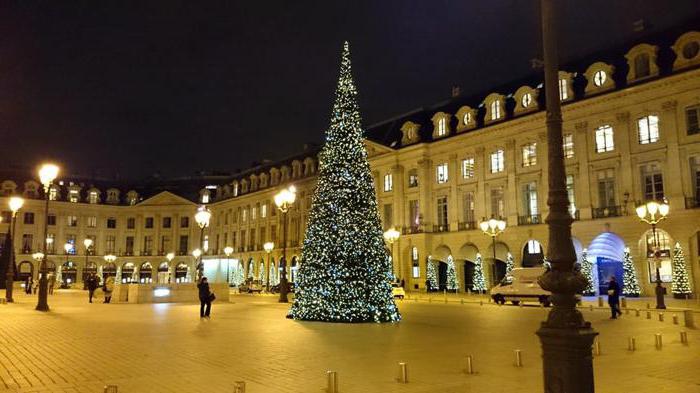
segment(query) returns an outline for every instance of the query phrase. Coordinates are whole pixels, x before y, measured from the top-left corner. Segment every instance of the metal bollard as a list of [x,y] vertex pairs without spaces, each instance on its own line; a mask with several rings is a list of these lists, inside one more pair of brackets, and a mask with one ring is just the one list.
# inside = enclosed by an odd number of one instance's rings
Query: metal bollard
[[678,315],[677,314],[673,314],[672,317],[673,323],[674,325],[678,325],[679,323]]
[[635,309],[635,316],[638,317],[640,316],[640,311],[639,309]]
[[479,304],[481,305],[479,306],[483,306],[483,300],[480,300]]
[[598,307],[603,307],[604,303],[603,301],[603,297],[602,296],[598,296]]
[[246,387],[246,385],[244,381],[238,381],[234,382],[234,388],[233,393],[245,393]]
[[687,345],[688,345],[687,331],[681,331],[680,334],[680,340],[682,344]]
[[661,333],[657,333],[656,335],[655,333],[655,346],[657,350],[663,349],[662,348],[662,335]]
[[649,309],[650,309],[650,303],[646,303],[646,308]]
[[330,371],[327,371],[327,384],[326,393],[338,393],[338,383],[337,372],[328,370]]
[[462,297],[460,300],[461,305],[464,305],[464,300]]
[[631,351],[635,351],[636,349],[636,339],[633,337],[629,337],[628,342],[628,350]]
[[626,308],[627,306],[627,302],[625,297],[622,297],[621,300],[621,306],[622,308]]
[[695,328],[693,312],[692,310],[684,310],[684,326],[687,328],[691,328],[691,329]]
[[471,355],[468,355],[466,358],[466,367],[463,371],[467,374],[474,374],[473,361],[473,359]]
[[661,322],[665,321],[664,320],[664,313],[660,312],[658,315],[658,320]]
[[430,303],[432,303],[432,299],[430,296],[428,299],[429,304]]
[[118,393],[118,386],[116,385],[105,385],[104,388],[103,392],[106,393]]
[[648,311],[646,313],[646,319],[651,319],[651,313],[652,312]]
[[593,312],[594,308],[594,307],[595,306],[591,305],[590,304],[589,311]]
[[404,362],[400,362],[398,365],[398,375],[397,382],[402,383],[408,383],[408,379],[407,364]]
[[515,353],[515,367],[522,367],[522,360],[521,349],[520,351],[519,349],[514,351]]
[[599,340],[596,338],[594,342],[594,353],[596,356],[600,356],[601,354],[601,349]]

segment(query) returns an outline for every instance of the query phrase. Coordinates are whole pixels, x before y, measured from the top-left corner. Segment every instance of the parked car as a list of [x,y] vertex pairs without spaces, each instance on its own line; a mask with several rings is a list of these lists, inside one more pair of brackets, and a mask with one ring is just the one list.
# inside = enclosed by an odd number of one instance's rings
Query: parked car
[[262,291],[262,285],[257,281],[251,280],[249,280],[239,285],[238,290],[239,288],[239,293],[261,293]]
[[394,298],[404,299],[405,295],[405,292],[403,287],[401,287],[399,283],[392,283],[392,293]]
[[550,301],[551,292],[542,289],[536,279],[546,271],[542,268],[515,268],[497,285],[491,289],[491,296],[494,301],[499,304],[503,304],[508,301],[515,305],[528,301],[535,301],[542,304],[546,307],[550,306],[551,300]]
[[[287,283],[288,289],[288,293],[294,293],[295,291],[295,283],[291,282],[289,282]],[[276,285],[270,287],[270,292],[273,293],[279,293],[280,289],[280,284],[276,284]]]

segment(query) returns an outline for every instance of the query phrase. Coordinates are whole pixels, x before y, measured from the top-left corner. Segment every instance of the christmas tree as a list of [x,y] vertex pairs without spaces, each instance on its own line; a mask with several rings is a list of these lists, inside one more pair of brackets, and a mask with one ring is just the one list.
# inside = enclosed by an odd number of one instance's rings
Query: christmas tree
[[475,265],[473,273],[473,291],[481,293],[487,291],[487,286],[484,275],[483,268],[483,263],[482,259],[481,254],[477,253]]
[[258,278],[261,284],[264,284],[266,279],[265,266],[264,262],[261,261],[259,271]]
[[592,263],[588,260],[587,255],[587,250],[583,249],[581,256],[581,260],[580,264],[581,270],[581,274],[587,279],[588,283],[586,287],[583,291],[583,295],[588,296],[595,295],[596,291],[595,290],[593,272],[593,267]]
[[437,276],[437,270],[435,265],[429,256],[427,264],[427,280],[429,284],[429,288],[427,288],[427,292],[438,290],[439,286]]
[[234,280],[234,285],[238,285],[242,284],[245,280],[245,276],[244,267],[241,261],[238,262],[237,271]]
[[448,256],[447,269],[447,290],[455,292],[459,289],[459,285],[456,273],[455,264],[453,259],[451,255]]
[[672,292],[674,296],[680,298],[687,298],[692,292],[685,262],[684,254],[679,242],[676,242],[673,252],[672,279]]
[[623,271],[623,285],[622,292],[624,296],[634,297],[638,297],[640,295],[641,289],[638,283],[636,272],[632,258],[630,255],[629,248],[625,248],[624,252]]
[[274,261],[272,261],[269,268],[269,275],[270,285],[276,285],[278,284],[277,279],[277,270]]
[[319,172],[316,189],[314,193],[302,250],[302,264],[298,273],[295,299],[288,316],[295,319],[334,322],[398,322],[401,318],[393,298],[391,284],[392,268],[384,242],[374,186],[365,148],[357,97],[357,92],[352,78],[349,45],[345,42],[335,100],[325,144],[319,156]]
[[514,259],[511,253],[509,252],[507,253],[506,264],[506,276],[510,275],[511,272],[514,268]]

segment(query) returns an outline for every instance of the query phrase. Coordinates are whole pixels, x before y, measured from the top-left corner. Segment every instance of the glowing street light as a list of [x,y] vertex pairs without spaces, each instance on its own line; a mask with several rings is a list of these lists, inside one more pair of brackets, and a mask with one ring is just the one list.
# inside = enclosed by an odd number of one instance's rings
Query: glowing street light
[[492,217],[491,219],[487,220],[484,219],[479,225],[482,232],[492,238],[493,258],[495,264],[496,258],[496,237],[502,233],[503,233],[506,228],[507,224],[505,220],[496,219]]
[[225,248],[224,246],[224,253],[226,256],[227,260],[226,267],[227,267],[226,272],[227,270],[226,278],[227,284],[230,285],[230,256],[233,254],[234,248],[230,246],[226,246]]
[[288,212],[296,198],[296,189],[293,185],[280,191],[274,197],[274,201],[279,210],[282,212],[283,228],[283,233],[282,256],[280,263],[281,272],[279,285],[280,289],[280,295],[279,302],[287,303],[288,301],[287,292],[288,294],[286,271],[286,253]]
[[40,167],[38,173],[41,183],[43,186],[45,203],[44,216],[44,238],[42,257],[40,268],[38,303],[37,302],[36,310],[41,311],[49,311],[48,301],[48,296],[47,263],[46,258],[47,250],[48,212],[50,196],[50,192],[53,182],[59,174],[59,167],[53,164],[45,164]]
[[196,280],[198,281],[202,278],[203,274],[203,264],[200,258],[202,254],[201,250],[206,250],[208,248],[205,244],[204,239],[204,231],[209,225],[211,217],[211,211],[203,205],[197,209],[197,211],[195,214],[195,220],[201,231],[200,234],[200,249],[199,256],[194,257],[198,259],[197,264],[197,276]]
[[11,221],[8,227],[8,237],[11,241],[8,252],[8,262],[6,270],[6,301],[9,303],[13,302],[14,260],[15,229],[18,211],[21,209],[24,203],[24,199],[20,197],[11,197],[8,203],[11,211]]
[[[392,265],[393,265],[395,260],[394,257],[394,242],[397,241],[400,236],[400,232],[393,227],[386,231],[383,235],[385,240],[390,244],[391,249]],[[397,267],[398,265],[399,275],[401,275],[401,267],[397,260],[396,263]],[[392,267],[393,272],[393,266]]]
[[636,213],[641,221],[652,226],[654,261],[656,273],[656,285],[655,289],[656,299],[656,309],[666,309],[664,297],[665,289],[662,285],[660,274],[660,253],[658,240],[656,232],[656,228],[657,224],[667,218],[670,208],[668,202],[664,199],[661,204],[655,201],[650,201],[645,204],[642,204],[636,207]]
[[263,244],[263,248],[266,253],[267,253],[268,257],[267,269],[266,278],[267,276],[266,285],[266,290],[269,294],[270,280],[271,256],[271,252],[273,251],[274,247],[274,243],[272,242],[267,242]]

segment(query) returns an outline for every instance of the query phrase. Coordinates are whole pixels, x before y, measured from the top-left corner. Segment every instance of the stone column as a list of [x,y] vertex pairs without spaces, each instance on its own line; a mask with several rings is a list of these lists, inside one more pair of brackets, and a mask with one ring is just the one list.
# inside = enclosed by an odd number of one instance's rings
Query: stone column
[[424,158],[418,162],[419,170],[418,169],[419,175],[418,182],[419,188],[419,205],[420,215],[422,216],[421,225],[421,229],[427,230],[431,231],[434,223],[433,217],[432,186],[434,179],[432,168],[432,160]]
[[475,220],[477,225],[482,219],[487,217],[487,207],[490,202],[489,197],[486,193],[485,188],[485,182],[487,163],[485,157],[485,150],[483,146],[476,147],[475,164],[476,168],[475,171],[475,175],[477,178],[477,186],[475,194]]

